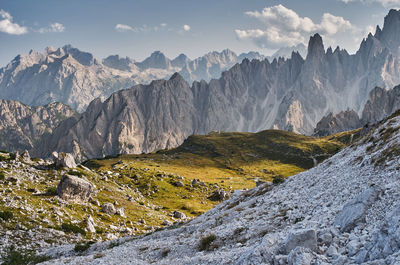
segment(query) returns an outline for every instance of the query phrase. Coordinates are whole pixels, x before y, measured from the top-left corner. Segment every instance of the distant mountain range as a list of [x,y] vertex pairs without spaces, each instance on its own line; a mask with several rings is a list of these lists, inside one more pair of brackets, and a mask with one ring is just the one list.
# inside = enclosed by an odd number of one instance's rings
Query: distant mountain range
[[[293,52],[288,60],[283,58],[272,60],[246,59],[223,72],[221,78],[208,81],[196,81],[191,85],[184,79],[184,74],[174,73],[169,80],[156,80],[147,85],[137,85],[129,89],[117,91],[103,102],[100,98],[93,100],[77,122],[71,122],[71,118],[59,125],[51,135],[47,135],[34,147],[34,153],[45,156],[55,150],[73,153],[79,160],[121,153],[133,153],[150,152],[158,149],[175,147],[191,134],[203,134],[213,131],[245,131],[254,132],[271,128],[277,128],[305,134],[312,134],[317,123],[328,113],[336,113],[348,109],[361,114],[372,90],[377,86],[387,89],[394,87],[400,83],[400,57],[397,49],[400,45],[400,11],[391,10],[386,17],[383,29],[377,27],[375,35],[370,34],[362,42],[358,51],[353,55],[339,48],[325,50],[321,36],[317,34],[310,38],[307,55],[305,59],[297,52]],[[139,67],[141,72],[158,67],[168,67],[173,68],[186,63],[185,67],[203,59],[190,61],[183,55],[171,61],[157,52],[141,63],[135,63],[127,58],[122,60],[114,57],[109,57],[99,64],[88,54],[74,55],[75,49],[69,47],[70,53],[62,56],[89,66],[81,68],[83,72],[75,71],[73,76],[90,75],[92,70],[104,67],[118,71],[116,68]],[[223,56],[227,61],[231,61],[232,52],[222,51]],[[87,95],[83,86],[83,90],[77,90],[77,95]],[[62,60],[57,57],[53,62],[63,65]],[[205,57],[211,63],[212,53]],[[70,91],[61,87],[59,91],[65,93]],[[24,69],[37,69],[38,65]],[[371,114],[380,110],[370,110]],[[219,57],[220,66],[223,60]],[[52,53],[58,54],[59,49]]]
[[[5,67],[0,69],[0,94],[2,99],[16,100],[29,105],[43,105],[55,102],[62,102],[79,111],[83,111],[92,100],[99,97],[103,100],[116,91],[130,87],[136,84],[147,84],[156,79],[169,78],[174,73],[179,71],[189,84],[196,80],[209,80],[220,77],[222,72],[245,59],[264,59],[264,56],[256,52],[238,55],[227,49],[220,52],[211,52],[194,60],[190,60],[186,55],[182,54],[171,60],[159,51],[154,52],[147,58],[141,62],[136,62],[132,59],[127,57],[123,58],[117,55],[113,55],[101,60],[96,60],[92,54],[78,50],[69,44],[61,48],[47,47],[43,53],[32,51],[28,54],[18,55]],[[274,56],[288,57],[294,48],[304,53],[302,46],[287,48],[282,48]]]

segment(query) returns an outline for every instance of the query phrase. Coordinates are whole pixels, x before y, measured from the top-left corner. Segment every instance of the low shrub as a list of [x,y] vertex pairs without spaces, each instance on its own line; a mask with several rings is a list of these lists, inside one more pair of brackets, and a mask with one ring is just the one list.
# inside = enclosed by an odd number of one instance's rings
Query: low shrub
[[214,234],[210,234],[210,235],[203,237],[200,239],[199,250],[202,251],[206,250],[210,250],[211,245],[216,239],[216,235]]
[[89,242],[81,243],[76,244],[74,248],[74,251],[77,252],[83,252],[89,249],[91,245],[92,245],[96,242],[90,241]]
[[0,213],[0,218],[6,221],[7,221],[13,218],[14,215],[13,214],[11,211],[3,211],[1,212]]
[[284,182],[284,178],[283,177],[278,175],[279,176],[273,176],[273,184],[279,184]]

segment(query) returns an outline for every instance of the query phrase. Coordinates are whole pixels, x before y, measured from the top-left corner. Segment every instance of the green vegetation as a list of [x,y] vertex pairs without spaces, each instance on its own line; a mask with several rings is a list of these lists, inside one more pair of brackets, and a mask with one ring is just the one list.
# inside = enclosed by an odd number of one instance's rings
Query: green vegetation
[[20,265],[31,264],[35,264],[47,261],[49,260],[49,257],[41,255],[36,255],[35,251],[29,250],[24,250],[16,249],[15,246],[9,246],[4,252],[1,256],[2,261],[3,261],[2,265]]
[[203,237],[200,239],[199,250],[202,251],[207,250],[211,250],[212,243],[217,239],[215,238],[217,238],[215,234],[210,234],[210,235]]
[[7,221],[13,218],[14,214],[10,211],[3,211],[1,212],[0,213],[0,218],[4,220],[5,221]]
[[74,250],[76,252],[83,252],[89,249],[91,245],[92,245],[96,242],[90,241],[83,243],[79,243],[75,245]]
[[61,226],[62,230],[68,233],[69,232],[75,233],[75,234],[79,233],[83,235],[87,234],[86,233],[85,230],[76,225],[67,223],[63,223]]

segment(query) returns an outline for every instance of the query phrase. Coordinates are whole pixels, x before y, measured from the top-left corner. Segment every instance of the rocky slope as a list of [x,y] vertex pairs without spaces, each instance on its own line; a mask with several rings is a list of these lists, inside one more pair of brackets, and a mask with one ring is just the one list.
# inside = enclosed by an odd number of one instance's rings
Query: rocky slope
[[16,101],[8,100],[0,100],[0,149],[4,150],[8,150],[12,152],[19,151],[30,150],[41,140],[44,135],[50,135],[59,124],[69,118],[72,121],[76,122],[79,114],[67,106],[61,103],[54,103],[43,106],[35,107],[28,106]]
[[208,54],[193,61],[189,60],[185,55],[181,55],[173,60],[168,59],[165,55],[158,51],[152,54],[142,62],[136,62],[128,57],[122,58],[117,55],[109,56],[101,61],[94,58],[92,54],[78,50],[70,45],[59,48],[49,47],[42,53],[32,51],[28,54],[19,55],[5,67],[0,69],[0,94],[2,99],[17,100],[29,105],[42,105],[54,102],[62,102],[79,111],[83,111],[92,100],[99,97],[103,100],[118,90],[130,87],[136,84],[146,84],[155,79],[168,78],[175,72],[182,72],[189,82],[196,80],[216,78],[220,77],[221,72],[246,58],[263,58],[260,54],[252,52],[238,56],[231,51],[215,52]]
[[279,185],[265,184],[251,190],[237,191],[227,200],[201,216],[176,228],[157,232],[143,237],[131,238],[128,243],[115,241],[113,249],[109,247],[109,243],[94,244],[84,253],[78,255],[73,251],[71,246],[50,250],[46,253],[58,258],[43,264],[231,264],[396,264],[400,264],[400,248],[397,240],[400,224],[400,184],[398,170],[400,166],[397,156],[399,156],[400,118],[398,113],[383,122],[372,132],[358,143],[347,148],[310,170],[291,177]]

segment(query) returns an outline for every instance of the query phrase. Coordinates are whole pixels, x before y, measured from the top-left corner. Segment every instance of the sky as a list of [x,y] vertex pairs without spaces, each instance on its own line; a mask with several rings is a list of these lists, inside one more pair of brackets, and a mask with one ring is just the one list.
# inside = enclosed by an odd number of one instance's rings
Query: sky
[[368,32],[375,32],[376,25],[382,26],[384,17],[391,8],[400,8],[400,0],[287,0],[283,1],[269,0],[107,0],[0,0],[0,67],[4,66],[19,54],[27,53],[31,50],[42,51],[49,46],[61,47],[69,43],[78,49],[92,53],[97,59],[116,54],[127,56],[139,61],[147,57],[155,50],[159,50],[172,59],[182,52],[193,59],[211,51],[219,51],[228,48],[238,53],[252,51],[257,51],[268,56],[279,48],[308,42],[310,35],[318,32],[322,35],[326,46],[346,48],[351,53],[357,50],[363,37],[367,36]]

